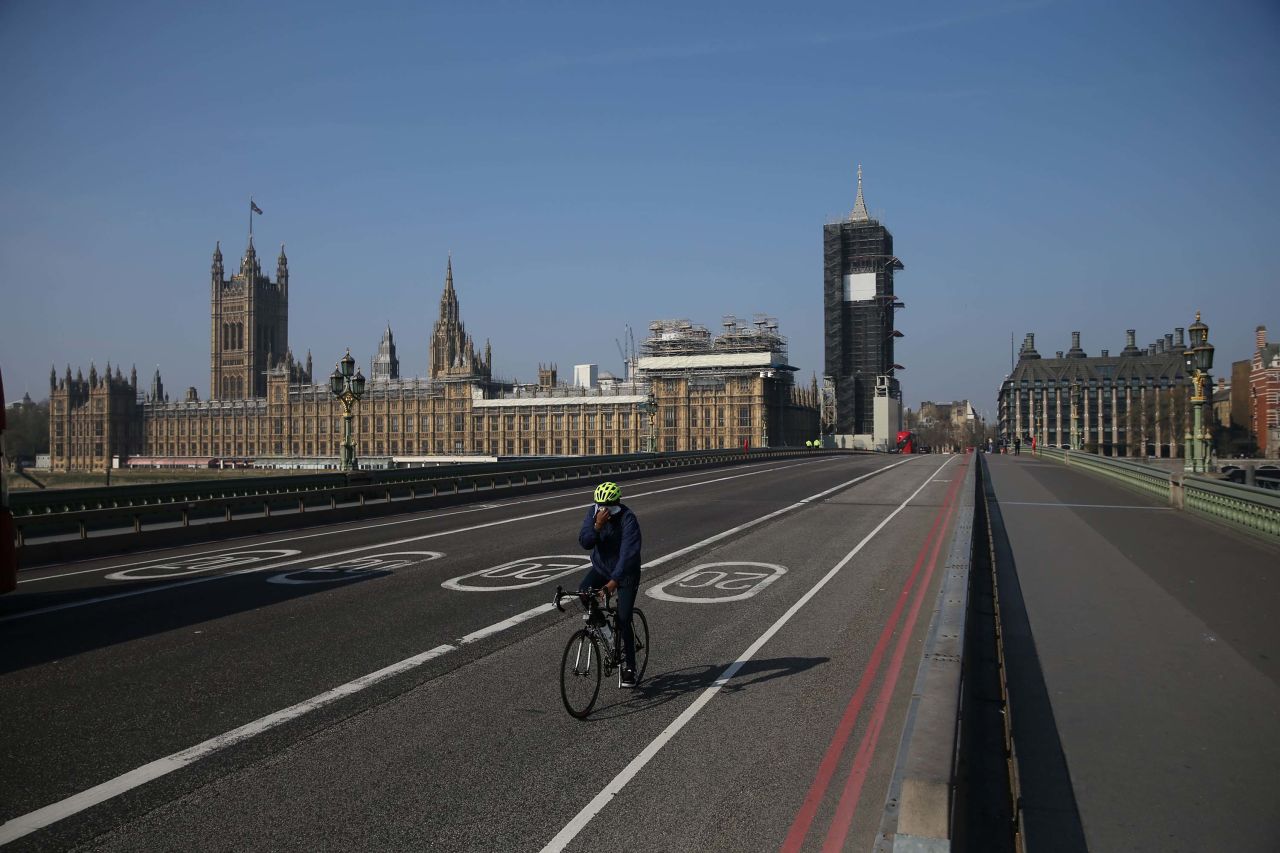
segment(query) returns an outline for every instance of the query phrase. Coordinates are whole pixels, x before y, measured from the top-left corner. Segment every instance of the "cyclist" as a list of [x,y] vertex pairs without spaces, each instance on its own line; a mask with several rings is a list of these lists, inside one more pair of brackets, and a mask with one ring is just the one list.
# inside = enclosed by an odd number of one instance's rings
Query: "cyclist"
[[603,482],[594,490],[594,503],[582,524],[579,537],[580,546],[591,551],[592,565],[579,585],[579,592],[602,588],[618,594],[617,610],[624,656],[620,687],[636,687],[634,641],[631,622],[633,609],[641,574],[641,531],[635,514],[620,502],[621,492],[616,482]]

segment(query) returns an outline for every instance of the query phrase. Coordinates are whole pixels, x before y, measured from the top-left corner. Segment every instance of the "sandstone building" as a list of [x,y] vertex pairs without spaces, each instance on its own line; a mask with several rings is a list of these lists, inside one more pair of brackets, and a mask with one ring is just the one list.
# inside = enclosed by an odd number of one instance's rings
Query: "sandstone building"
[[[582,389],[558,384],[555,367],[540,369],[538,383],[520,384],[493,377],[491,345],[478,349],[463,323],[450,260],[430,345],[426,378],[402,378],[392,330],[387,326],[372,362],[366,393],[355,409],[354,435],[361,466],[390,467],[459,458],[541,455],[573,456],[797,444],[818,434],[817,387],[797,388],[776,324],[763,319],[754,328],[731,321],[717,337],[684,321],[653,324],[631,377]],[[310,353],[303,364],[293,358],[288,335],[289,272],[282,245],[274,281],[263,275],[251,237],[236,274],[226,279],[220,245],[214,252],[211,280],[210,399],[200,400],[192,387],[178,400],[169,399],[157,368],[148,391],[139,388],[136,373],[90,372],[50,376],[50,451],[53,470],[103,470],[113,466],[243,466],[336,467],[342,430],[341,405],[331,396],[324,372],[314,377]]]

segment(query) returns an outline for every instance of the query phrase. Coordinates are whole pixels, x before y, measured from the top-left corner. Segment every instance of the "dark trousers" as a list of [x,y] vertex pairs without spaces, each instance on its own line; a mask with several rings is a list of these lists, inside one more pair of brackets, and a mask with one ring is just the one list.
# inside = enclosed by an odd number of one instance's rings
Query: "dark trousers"
[[[640,572],[633,572],[623,576],[616,591],[618,618],[620,628],[625,667],[634,672],[635,668],[635,660],[634,639],[631,622],[634,605],[639,586]],[[593,567],[587,571],[578,588],[579,593],[601,588],[608,582],[608,578]]]

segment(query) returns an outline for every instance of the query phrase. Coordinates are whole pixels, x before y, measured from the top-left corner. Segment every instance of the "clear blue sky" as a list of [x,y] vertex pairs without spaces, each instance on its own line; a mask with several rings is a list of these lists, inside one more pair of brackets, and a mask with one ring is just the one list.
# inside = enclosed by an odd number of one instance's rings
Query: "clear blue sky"
[[348,347],[366,365],[386,322],[395,328],[404,373],[423,374],[448,251],[452,250],[464,322],[477,339],[492,338],[497,372],[532,381],[539,360],[620,369],[614,339],[657,318],[683,317],[715,327],[723,313],[776,315],[804,378],[822,370],[821,225],[852,208],[855,163],[864,164],[867,204],[891,229],[906,270],[898,276],[905,400],[971,398],[989,411],[1009,360],[1009,336],[1035,330],[1042,354],[1069,347],[1069,331],[1081,329],[1086,350],[1120,349],[1131,326],[1144,344],[1203,310],[1221,365],[1248,355],[1257,323],[1280,339],[1280,8],[1274,2],[879,4],[769,4],[79,3],[8,0],[0,5],[0,351],[8,398],[46,396],[49,365],[136,364],[145,379],[158,363],[172,394],[191,384],[208,395],[208,267],[216,239],[234,267],[244,247],[248,195],[266,211],[254,227],[269,270],[282,240],[291,260],[290,340],[299,358],[310,347],[322,371]]

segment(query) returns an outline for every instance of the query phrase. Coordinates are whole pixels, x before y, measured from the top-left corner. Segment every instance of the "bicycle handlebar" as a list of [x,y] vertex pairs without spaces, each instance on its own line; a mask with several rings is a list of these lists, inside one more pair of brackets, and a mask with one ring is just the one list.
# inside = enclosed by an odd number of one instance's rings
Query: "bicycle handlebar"
[[611,592],[605,587],[583,591],[564,592],[562,587],[558,585],[553,601],[554,606],[561,612],[567,612],[561,605],[561,601],[566,598],[576,597],[581,598],[587,597],[594,598],[602,592],[604,593],[605,605],[605,610],[609,609],[608,605],[611,597]]

